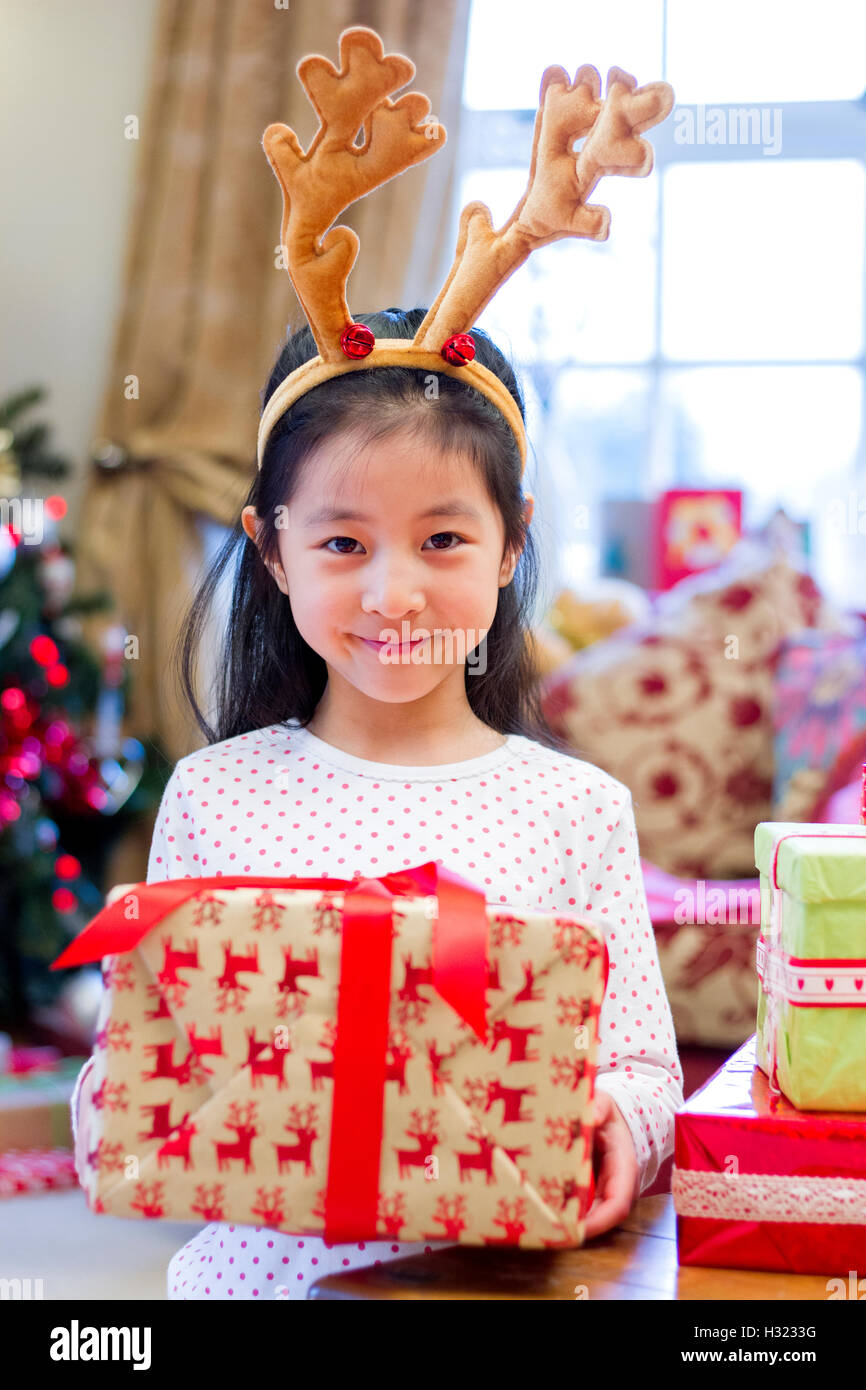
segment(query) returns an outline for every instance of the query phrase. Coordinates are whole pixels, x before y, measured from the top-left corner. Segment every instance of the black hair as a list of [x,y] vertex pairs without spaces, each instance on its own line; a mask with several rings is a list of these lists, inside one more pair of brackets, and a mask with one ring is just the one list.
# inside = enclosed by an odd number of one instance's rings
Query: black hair
[[[496,613],[486,636],[486,671],[465,668],[466,695],[473,713],[494,731],[524,735],[559,751],[568,752],[568,745],[551,729],[542,713],[531,623],[538,583],[538,565],[531,532],[525,521],[519,450],[510,427],[495,406],[481,393],[445,372],[437,374],[436,399],[430,399],[430,372],[414,367],[391,366],[348,373],[325,381],[298,399],[275,425],[245,504],[254,506],[261,522],[258,547],[245,533],[239,518],[195,596],[178,637],[181,686],[203,733],[211,743],[292,719],[305,726],[312,718],[327,683],[327,664],[299,633],[289,601],[276,584],[263,559],[278,559],[277,507],[287,505],[298,486],[306,457],[328,436],[345,430],[364,447],[404,429],[415,430],[444,450],[458,450],[472,461],[504,521],[505,551],[522,549],[511,583],[500,588]],[[224,643],[216,680],[214,726],[210,724],[199,706],[195,686],[196,659],[224,575],[234,571],[234,582]],[[308,324],[286,339],[261,397],[263,409],[281,381],[319,351]],[[393,309],[352,316],[380,338],[413,339],[427,311]],[[512,366],[484,331],[472,328],[477,360],[502,380],[526,419],[523,397]]]

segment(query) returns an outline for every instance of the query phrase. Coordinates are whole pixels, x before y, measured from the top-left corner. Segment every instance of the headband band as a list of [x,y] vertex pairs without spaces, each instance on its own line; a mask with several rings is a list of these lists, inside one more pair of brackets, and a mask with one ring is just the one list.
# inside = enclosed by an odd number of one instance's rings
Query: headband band
[[258,432],[258,467],[261,468],[268,439],[276,424],[298,398],[322,382],[351,371],[390,366],[412,366],[430,373],[443,373],[459,378],[479,391],[495,404],[512,429],[520,452],[521,474],[526,470],[526,437],[523,419],[515,400],[499,378],[480,363],[472,361],[460,366],[449,363],[440,354],[416,350],[410,353],[408,340],[390,339],[377,339],[375,350],[363,358],[336,363],[324,363],[320,356],[315,357],[284,379],[273,393],[262,414]]

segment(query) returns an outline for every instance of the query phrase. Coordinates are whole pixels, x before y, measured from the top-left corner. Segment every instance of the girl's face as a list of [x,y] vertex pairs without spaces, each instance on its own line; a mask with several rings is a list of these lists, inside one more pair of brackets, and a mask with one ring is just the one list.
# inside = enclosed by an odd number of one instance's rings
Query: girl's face
[[[268,566],[290,605],[301,636],[327,663],[332,698],[350,699],[354,716],[364,715],[364,701],[403,704],[425,699],[431,716],[467,707],[463,667],[478,668],[478,647],[496,615],[499,588],[510,582],[519,556],[504,553],[504,522],[473,467],[461,456],[444,452],[404,431],[361,450],[348,433],[332,438],[307,459],[300,484],[290,504],[277,509],[278,560]],[[255,541],[258,519],[254,508],[246,507],[241,518],[247,535]],[[527,521],[531,520],[533,501],[526,500]]]

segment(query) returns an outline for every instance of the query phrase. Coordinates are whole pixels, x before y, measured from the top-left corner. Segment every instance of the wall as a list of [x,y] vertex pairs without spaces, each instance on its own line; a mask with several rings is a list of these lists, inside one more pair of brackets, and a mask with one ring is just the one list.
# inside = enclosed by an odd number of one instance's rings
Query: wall
[[0,399],[28,385],[44,385],[49,395],[32,416],[53,425],[53,446],[75,464],[75,478],[65,485],[72,527],[100,406],[119,300],[128,218],[139,144],[124,137],[124,117],[143,114],[159,0],[0,0],[0,169],[2,173],[3,229],[0,250]]

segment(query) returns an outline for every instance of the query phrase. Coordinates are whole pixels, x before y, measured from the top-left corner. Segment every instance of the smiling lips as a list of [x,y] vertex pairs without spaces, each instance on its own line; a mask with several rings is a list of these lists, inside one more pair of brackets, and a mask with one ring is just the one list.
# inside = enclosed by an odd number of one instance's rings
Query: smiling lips
[[360,640],[368,647],[372,650],[378,652],[386,648],[390,651],[401,652],[410,650],[416,647],[426,640],[425,638],[418,638],[407,644],[402,644],[382,641],[378,641],[361,637]]

